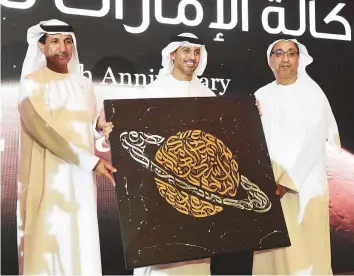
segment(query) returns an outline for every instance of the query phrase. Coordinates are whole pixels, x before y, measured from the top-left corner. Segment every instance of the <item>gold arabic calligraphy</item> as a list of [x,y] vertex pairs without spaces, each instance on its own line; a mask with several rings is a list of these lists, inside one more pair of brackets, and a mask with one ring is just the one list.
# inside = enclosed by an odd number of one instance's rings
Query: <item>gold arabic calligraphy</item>
[[[173,136],[169,137],[156,153],[155,158],[156,162],[160,165],[167,171],[179,178],[184,180],[191,184],[209,192],[218,194],[224,196],[235,197],[240,180],[237,163],[231,152],[222,141],[212,135],[199,130],[189,130],[184,132],[180,132]],[[208,201],[200,199],[181,190],[156,177],[155,180],[157,184],[160,195],[179,212],[197,217],[205,217],[214,215],[224,209],[220,206],[213,204]]]

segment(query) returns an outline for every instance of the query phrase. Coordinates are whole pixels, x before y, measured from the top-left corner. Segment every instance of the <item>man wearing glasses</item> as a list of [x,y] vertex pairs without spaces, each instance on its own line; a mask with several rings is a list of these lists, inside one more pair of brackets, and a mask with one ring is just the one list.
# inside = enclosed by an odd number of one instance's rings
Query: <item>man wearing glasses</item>
[[253,274],[281,275],[332,275],[331,263],[329,217],[329,203],[328,188],[325,169],[325,158],[326,146],[332,146],[340,152],[341,148],[337,124],[326,96],[318,85],[310,77],[306,71],[306,66],[312,63],[313,59],[308,53],[306,47],[294,39],[289,40],[278,40],[270,45],[267,52],[268,63],[275,76],[275,81],[259,89],[255,94],[260,109],[261,119],[276,182],[276,192],[280,197],[283,210],[291,242],[290,247],[258,252],[254,256]]

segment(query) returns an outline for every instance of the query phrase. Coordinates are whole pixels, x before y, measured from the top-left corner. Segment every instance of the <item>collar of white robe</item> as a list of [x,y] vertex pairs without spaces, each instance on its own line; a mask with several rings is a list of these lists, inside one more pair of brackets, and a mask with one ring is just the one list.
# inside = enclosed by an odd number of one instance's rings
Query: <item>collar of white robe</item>
[[171,37],[171,41],[162,51],[162,68],[159,73],[159,76],[165,76],[171,74],[173,69],[173,61],[170,54],[182,46],[201,47],[201,53],[199,63],[197,67],[194,72],[194,77],[202,75],[206,67],[207,63],[207,52],[204,44],[198,37],[193,34],[189,33],[182,33],[177,36]]
[[45,34],[56,34],[60,33],[65,34],[70,34],[73,39],[73,50],[72,57],[68,65],[68,71],[71,73],[80,73],[80,67],[78,54],[77,47],[77,43],[73,28],[65,22],[56,19],[52,19],[47,21],[42,21],[35,25],[29,28],[27,32],[27,39],[28,47],[25,59],[23,65],[21,75],[21,79],[27,75],[42,68],[46,66],[46,60],[44,55],[41,51],[38,45],[39,39]]

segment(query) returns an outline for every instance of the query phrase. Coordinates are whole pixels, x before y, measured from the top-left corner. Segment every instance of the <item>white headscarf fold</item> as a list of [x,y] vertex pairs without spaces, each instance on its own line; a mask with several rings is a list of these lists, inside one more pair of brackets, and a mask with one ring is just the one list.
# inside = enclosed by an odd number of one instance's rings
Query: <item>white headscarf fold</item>
[[173,61],[170,54],[182,46],[199,47],[201,47],[201,53],[199,63],[197,67],[194,72],[194,77],[202,75],[206,67],[207,63],[207,52],[205,46],[206,45],[192,43],[188,41],[188,38],[197,39],[198,39],[198,37],[190,33],[183,33],[178,35],[180,37],[186,37],[186,41],[176,41],[172,42],[165,47],[162,51],[162,68],[159,73],[159,76],[164,76],[172,73],[173,67]]
[[68,70],[71,74],[73,72],[80,73],[80,67],[77,49],[77,45],[76,38],[73,32],[57,32],[59,31],[50,32],[46,31],[41,28],[41,25],[46,26],[70,26],[66,23],[56,19],[52,19],[47,21],[42,21],[28,29],[27,34],[28,49],[26,55],[23,65],[21,75],[21,79],[27,75],[46,66],[46,59],[39,47],[38,44],[39,39],[45,34],[54,34],[58,33],[67,34],[71,35],[73,39],[73,48],[72,57],[68,65]]

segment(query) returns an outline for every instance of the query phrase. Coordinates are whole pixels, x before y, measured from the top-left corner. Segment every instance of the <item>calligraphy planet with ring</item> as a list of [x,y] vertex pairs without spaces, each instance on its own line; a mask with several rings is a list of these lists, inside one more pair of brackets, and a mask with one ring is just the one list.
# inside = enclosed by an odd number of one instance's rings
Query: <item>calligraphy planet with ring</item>
[[[198,218],[203,218],[212,216],[222,212],[224,208],[231,207],[262,213],[269,211],[271,207],[271,203],[265,193],[254,183],[240,173],[236,157],[221,140],[209,133],[199,130],[187,130],[173,135],[166,139],[160,136],[146,133],[133,131],[121,133],[120,140],[124,149],[128,151],[132,158],[154,173],[154,178],[159,194],[176,210],[181,213]],[[145,153],[145,148],[149,145],[159,146],[152,161]],[[246,191],[247,199],[235,199],[237,192],[241,186]]]

